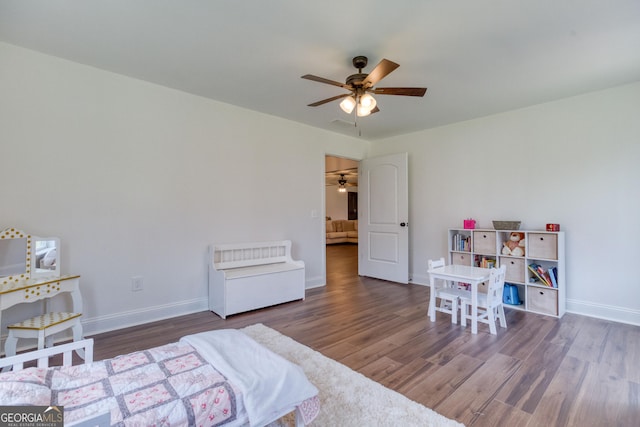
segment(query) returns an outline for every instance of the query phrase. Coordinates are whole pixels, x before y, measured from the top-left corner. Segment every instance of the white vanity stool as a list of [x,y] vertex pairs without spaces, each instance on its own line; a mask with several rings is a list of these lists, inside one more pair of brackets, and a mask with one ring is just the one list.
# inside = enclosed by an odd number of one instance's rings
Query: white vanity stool
[[38,350],[53,346],[53,335],[64,330],[71,328],[73,333],[73,340],[76,341],[82,340],[82,329],[80,319],[82,313],[64,312],[50,312],[18,323],[12,324],[7,326],[8,334],[5,344],[5,355],[12,356],[16,354],[17,342],[19,338],[29,338],[38,340]]

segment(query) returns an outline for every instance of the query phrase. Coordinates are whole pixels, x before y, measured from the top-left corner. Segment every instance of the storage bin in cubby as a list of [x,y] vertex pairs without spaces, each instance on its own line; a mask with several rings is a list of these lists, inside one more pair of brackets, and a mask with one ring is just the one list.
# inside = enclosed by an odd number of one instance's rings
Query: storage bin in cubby
[[500,265],[506,265],[506,269],[505,282],[516,282],[520,283],[525,282],[525,260],[521,258],[504,257],[500,257]]
[[554,316],[558,316],[558,295],[557,290],[531,286],[527,290],[527,294],[528,310],[545,314],[549,314]]
[[491,255],[496,253],[496,235],[495,231],[479,230],[473,231],[473,252],[479,254],[487,254]]
[[558,256],[558,247],[557,234],[547,233],[529,233],[527,239],[527,244],[528,248],[525,255],[529,258],[551,259],[555,260]]
[[486,294],[488,290],[488,284],[487,282],[483,282],[483,283],[478,284],[478,293],[482,293]]
[[452,264],[457,265],[462,265],[471,266],[472,264],[472,255],[469,253],[455,253],[451,255],[452,263]]

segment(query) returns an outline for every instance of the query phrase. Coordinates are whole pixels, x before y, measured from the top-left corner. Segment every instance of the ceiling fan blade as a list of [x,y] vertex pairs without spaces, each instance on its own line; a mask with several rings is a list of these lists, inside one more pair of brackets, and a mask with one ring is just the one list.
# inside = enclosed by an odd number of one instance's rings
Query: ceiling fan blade
[[319,101],[309,104],[308,105],[308,106],[315,107],[338,99],[346,97],[351,95],[351,93],[346,93],[348,94],[344,94],[336,96]]
[[352,90],[351,86],[337,81],[331,80],[324,78],[308,74],[301,76],[301,78],[310,80],[318,82],[332,85],[340,87],[342,87],[348,90]]
[[398,64],[383,58],[380,62],[368,75],[363,82],[363,87],[366,88],[372,87],[379,81],[400,66]]
[[379,95],[394,95],[411,96],[415,96],[422,97],[426,92],[427,88],[411,88],[405,87],[407,88],[375,88],[369,92]]
[[377,106],[375,107],[371,110],[370,114],[372,114],[376,113],[380,111],[380,110]]

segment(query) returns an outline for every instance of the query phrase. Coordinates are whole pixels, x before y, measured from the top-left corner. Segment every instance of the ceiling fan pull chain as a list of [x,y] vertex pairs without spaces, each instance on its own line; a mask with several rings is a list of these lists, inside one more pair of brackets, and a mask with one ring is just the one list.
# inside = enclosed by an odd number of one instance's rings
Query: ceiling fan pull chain
[[358,136],[361,137],[361,130],[359,126],[358,125],[358,116],[355,108],[354,110],[354,125],[355,127],[358,131]]

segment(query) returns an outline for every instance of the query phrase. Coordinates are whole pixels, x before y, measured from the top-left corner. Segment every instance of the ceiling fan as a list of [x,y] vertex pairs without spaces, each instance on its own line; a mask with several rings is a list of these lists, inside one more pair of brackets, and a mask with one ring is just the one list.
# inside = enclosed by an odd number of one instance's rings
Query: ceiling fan
[[341,178],[338,181],[339,186],[338,188],[338,192],[342,192],[343,193],[347,191],[345,185],[346,183],[347,185],[347,181],[344,174],[340,174]]
[[379,111],[376,100],[371,94],[382,95],[391,95],[412,96],[423,97],[427,88],[407,87],[398,87],[374,88],[375,84],[400,66],[399,64],[383,58],[369,74],[363,73],[362,69],[367,66],[368,60],[366,56],[355,56],[352,61],[354,67],[358,69],[358,73],[348,76],[344,83],[308,74],[301,78],[341,87],[350,92],[308,104],[308,106],[315,107],[336,100],[343,98],[345,99],[339,105],[349,115],[355,108],[357,117],[363,117],[375,112]]

